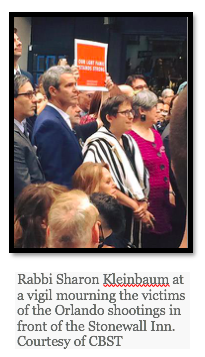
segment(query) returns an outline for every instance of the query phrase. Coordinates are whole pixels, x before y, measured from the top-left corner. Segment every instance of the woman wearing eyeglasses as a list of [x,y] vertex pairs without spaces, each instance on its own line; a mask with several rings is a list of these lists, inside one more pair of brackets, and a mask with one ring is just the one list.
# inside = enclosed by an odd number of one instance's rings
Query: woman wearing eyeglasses
[[171,205],[169,199],[174,197],[169,181],[169,164],[166,156],[164,147],[159,133],[153,129],[153,124],[156,124],[158,117],[157,108],[158,98],[152,91],[140,91],[133,99],[133,107],[135,115],[132,125],[132,129],[127,132],[131,135],[138,145],[142,155],[145,165],[149,172],[150,178],[149,210],[154,216],[156,221],[154,227],[149,226],[149,230],[143,232],[142,247],[147,248],[168,248],[172,247],[171,236],[171,232],[172,228],[171,223]]
[[147,211],[148,203],[147,205],[149,188],[147,169],[145,169],[141,155],[138,147],[134,140],[130,136],[124,134],[132,128],[133,114],[131,99],[123,95],[114,97],[110,98],[102,105],[100,116],[104,125],[86,141],[83,151],[84,155],[84,162],[104,162],[108,164],[111,175],[116,185],[116,195],[118,202],[124,206],[126,221],[126,231],[125,236],[127,243],[137,247],[141,247],[140,229],[142,221],[149,225],[153,226],[153,222],[154,218],[151,213]]

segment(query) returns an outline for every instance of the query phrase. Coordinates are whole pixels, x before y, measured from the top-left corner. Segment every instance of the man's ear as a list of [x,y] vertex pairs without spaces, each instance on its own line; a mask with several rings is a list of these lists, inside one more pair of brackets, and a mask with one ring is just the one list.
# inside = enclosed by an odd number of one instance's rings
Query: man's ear
[[48,89],[51,96],[56,96],[57,90],[54,86],[50,86],[49,89]]
[[99,227],[101,223],[100,223],[98,220],[92,228],[92,242],[95,244],[99,244]]

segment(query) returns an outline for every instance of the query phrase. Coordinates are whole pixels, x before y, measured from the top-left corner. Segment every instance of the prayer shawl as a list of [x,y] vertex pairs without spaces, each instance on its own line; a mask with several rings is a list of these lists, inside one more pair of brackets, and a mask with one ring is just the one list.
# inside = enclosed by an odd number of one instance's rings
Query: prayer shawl
[[141,154],[137,144],[133,138],[129,135],[123,134],[123,139],[127,142],[134,165],[130,161],[125,151],[116,138],[109,130],[102,126],[97,132],[87,139],[83,148],[84,162],[94,162],[99,163],[104,162],[108,164],[112,178],[121,192],[134,199],[141,200],[148,197],[149,189],[149,175],[147,169],[145,168]]

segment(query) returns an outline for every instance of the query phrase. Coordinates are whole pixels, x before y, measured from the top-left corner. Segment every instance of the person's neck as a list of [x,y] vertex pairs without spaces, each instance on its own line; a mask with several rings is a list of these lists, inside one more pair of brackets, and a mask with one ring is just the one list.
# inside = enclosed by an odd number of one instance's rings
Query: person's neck
[[14,57],[14,69],[17,70],[19,66],[18,63],[18,58]]
[[16,119],[20,124],[25,118],[26,117],[22,117],[19,115],[15,115],[15,112],[14,114],[14,119]]
[[132,128],[133,130],[137,132],[139,131],[140,132],[148,133],[150,130],[151,129],[149,124],[145,121],[146,122],[143,122],[139,120],[138,120],[134,122],[133,121]]
[[56,100],[54,99],[49,99],[49,100],[48,102],[55,106],[59,109],[65,112],[65,114],[67,110],[69,105],[63,105]]
[[151,141],[149,142],[154,142],[154,134],[150,126],[146,122],[136,121],[138,122],[134,122],[132,126],[132,130],[140,136],[146,140]]
[[104,238],[105,238],[109,237],[112,233],[113,232],[112,229],[108,229],[104,228],[103,229]]
[[121,144],[122,140],[122,136],[123,134],[116,131],[114,132],[115,131],[111,131],[111,132]]

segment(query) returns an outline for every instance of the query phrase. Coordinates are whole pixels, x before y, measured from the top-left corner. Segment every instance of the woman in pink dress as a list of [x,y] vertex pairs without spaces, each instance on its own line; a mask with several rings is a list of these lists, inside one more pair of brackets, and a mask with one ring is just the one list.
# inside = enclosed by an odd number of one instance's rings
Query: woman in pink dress
[[169,180],[169,163],[166,155],[161,137],[157,131],[153,129],[153,125],[158,121],[157,108],[158,97],[152,92],[148,90],[145,90],[138,93],[133,99],[133,108],[135,113],[135,117],[132,125],[132,129],[127,133],[135,139],[141,152],[145,165],[149,171],[150,177],[149,211],[155,216],[155,229],[145,230],[143,231],[142,247],[147,248],[169,248],[173,247],[171,233],[172,229],[171,222],[171,215],[172,207],[170,201],[170,197],[174,195],[171,188]]

